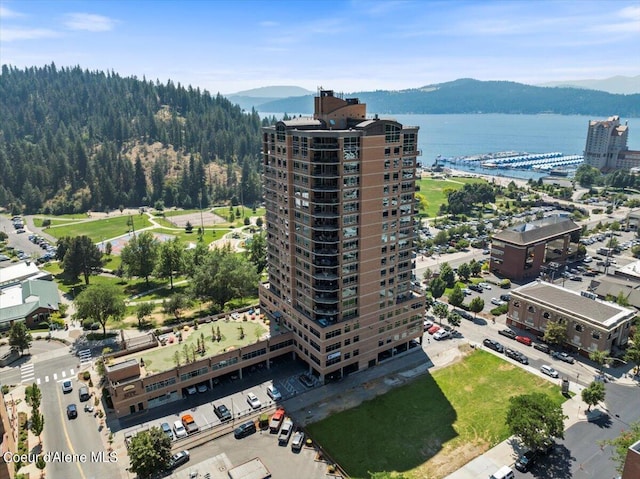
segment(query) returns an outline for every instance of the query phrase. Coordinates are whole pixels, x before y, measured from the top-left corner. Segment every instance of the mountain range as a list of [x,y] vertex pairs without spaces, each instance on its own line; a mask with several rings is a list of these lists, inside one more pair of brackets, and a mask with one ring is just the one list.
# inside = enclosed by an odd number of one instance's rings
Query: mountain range
[[[505,81],[481,81],[473,79],[459,79],[451,82],[429,85],[413,89],[365,91],[349,93],[344,97],[357,98],[367,104],[369,111],[384,114],[468,114],[479,113],[534,114],[548,113],[605,117],[613,115],[640,117],[640,93],[622,95],[584,88],[557,86],[537,86]],[[253,108],[261,112],[309,114],[313,112],[313,92],[305,94],[303,89],[281,86],[279,90],[258,89],[258,93],[272,92],[259,96],[254,89],[227,96],[228,99],[246,110]],[[295,92],[284,99],[271,96],[277,92],[282,93]]]

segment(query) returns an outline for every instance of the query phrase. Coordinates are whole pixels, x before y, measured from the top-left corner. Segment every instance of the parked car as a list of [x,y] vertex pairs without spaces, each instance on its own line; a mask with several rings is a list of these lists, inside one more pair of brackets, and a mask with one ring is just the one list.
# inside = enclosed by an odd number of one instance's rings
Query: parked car
[[252,408],[254,409],[258,409],[262,407],[261,403],[257,396],[253,393],[251,392],[247,394],[247,401]]
[[267,394],[272,400],[277,401],[282,399],[282,396],[278,389],[273,385],[269,385],[267,388]]
[[525,355],[518,351],[510,349],[511,348],[505,348],[504,353],[506,356],[519,362],[523,364],[528,364],[528,359]]
[[501,306],[507,303],[504,303],[506,302],[499,299],[494,297],[495,298],[491,298],[490,302],[495,305],[497,306]]
[[182,423],[184,427],[186,430],[187,434],[191,434],[195,433],[199,431],[199,427],[192,416],[190,414],[186,414],[181,417]]
[[534,464],[540,455],[539,451],[529,450],[519,456],[515,464],[515,468],[521,472],[528,472]]
[[464,295],[470,295],[472,294],[472,290],[469,288],[463,288],[462,291]]
[[313,387],[314,385],[313,379],[306,374],[301,374],[298,378],[301,383],[305,386],[309,388]]
[[285,417],[285,408],[278,408],[272,416],[269,425],[270,433],[274,434],[278,433],[281,425]]
[[442,329],[438,331],[433,336],[435,340],[442,340],[447,339],[451,337],[451,333],[449,331]]
[[526,336],[520,336],[520,335],[515,337],[515,340],[519,342],[528,346],[531,346],[532,342],[531,338],[530,338]]
[[500,343],[494,340],[487,338],[483,340],[483,344],[487,347],[498,352],[502,353],[504,350],[504,346]]
[[169,424],[165,422],[160,425],[161,430],[168,436],[170,440],[174,440],[174,434]]
[[533,348],[537,350],[541,351],[548,354],[550,353],[550,349],[548,345],[541,343],[533,343]]
[[286,418],[282,424],[278,436],[278,444],[281,446],[286,446],[292,434],[294,425],[292,419]]
[[442,328],[438,325],[432,325],[428,330],[427,332],[432,335],[439,331]]
[[170,459],[168,469],[174,469],[188,462],[190,458],[189,452],[187,450],[183,450],[173,455]]
[[479,292],[483,292],[483,288],[480,286],[476,284],[472,284],[468,286],[469,289],[473,291]]
[[187,432],[184,426],[181,421],[175,421],[173,427],[174,432],[176,439],[187,437]]
[[551,366],[549,365],[542,365],[540,369],[541,372],[553,378],[558,378],[559,376],[558,372]]
[[490,284],[485,282],[481,282],[477,284],[481,288],[485,290],[491,290],[492,288]]
[[214,404],[214,412],[215,414],[221,422],[225,422],[231,420],[232,416],[230,412],[227,407],[223,404],[220,404],[216,406]]
[[186,390],[188,395],[192,395],[196,394],[197,390],[195,385],[193,385],[186,388]]
[[305,435],[303,431],[299,430],[294,433],[294,434],[291,441],[291,449],[295,452],[300,451],[304,444]]
[[423,331],[428,331],[433,325],[434,324],[433,321],[429,320],[424,320],[423,323]]
[[201,383],[196,386],[198,393],[205,393],[208,389],[208,387],[206,383]]
[[62,392],[65,394],[71,392],[73,388],[71,380],[64,380],[62,384]]
[[498,332],[498,333],[503,336],[507,337],[511,339],[515,339],[517,335],[516,334],[516,333],[509,329],[503,329]]
[[574,358],[568,354],[564,352],[560,352],[554,351],[551,355],[553,358],[558,359],[567,363],[572,364],[575,362]]
[[511,295],[507,293],[508,294],[504,294],[500,295],[500,298],[502,301],[509,302],[511,298]]
[[239,425],[234,431],[234,436],[237,440],[245,437],[256,432],[257,430],[256,426],[254,421],[248,421]]

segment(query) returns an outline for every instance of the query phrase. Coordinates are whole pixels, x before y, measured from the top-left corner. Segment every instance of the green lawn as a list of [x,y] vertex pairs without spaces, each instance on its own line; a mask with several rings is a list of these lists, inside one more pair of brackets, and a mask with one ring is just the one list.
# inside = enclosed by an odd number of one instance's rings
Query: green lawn
[[478,350],[473,352],[463,361],[420,378],[408,385],[401,387],[352,409],[338,413],[308,427],[310,434],[352,478],[369,478],[368,472],[390,471],[405,472],[410,478],[443,477],[508,437],[509,433],[504,420],[508,406],[508,397],[534,392],[545,392],[559,405],[564,401],[559,388],[548,381],[530,374],[492,354]]
[[[96,243],[123,235],[129,232],[131,228],[128,224],[130,220],[130,216],[117,216],[96,220],[82,222],[78,222],[61,226],[48,228],[47,233],[58,238],[69,236],[79,236],[83,235],[88,236]],[[136,231],[151,226],[147,216],[133,215],[134,228]]]
[[444,190],[448,189],[457,190],[462,188],[467,183],[474,183],[485,182],[486,180],[480,178],[452,177],[447,179],[433,179],[429,178],[421,179],[416,182],[420,189],[417,193],[424,195],[428,205],[427,209],[418,211],[421,214],[426,214],[427,217],[433,217],[437,216],[441,204],[444,204],[448,201]]
[[[257,321],[227,321],[222,320],[212,323],[199,325],[199,329],[195,331],[190,326],[188,332],[182,330],[183,340],[181,344],[175,343],[148,350],[135,355],[135,357],[144,359],[146,371],[161,372],[175,367],[175,353],[179,351],[181,364],[185,362],[183,353],[185,345],[196,345],[199,338],[204,335],[206,347],[205,356],[215,355],[231,348],[238,348],[254,342],[267,331],[267,328]],[[217,331],[218,326],[223,339],[219,342],[212,340],[212,327]],[[239,326],[244,329],[244,339],[240,339]]]

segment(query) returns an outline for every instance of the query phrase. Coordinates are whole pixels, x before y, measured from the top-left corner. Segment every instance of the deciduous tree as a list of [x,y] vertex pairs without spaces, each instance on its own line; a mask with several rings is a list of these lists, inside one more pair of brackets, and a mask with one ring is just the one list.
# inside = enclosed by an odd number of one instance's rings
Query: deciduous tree
[[159,248],[158,259],[156,266],[156,271],[159,277],[168,277],[170,280],[170,288],[173,289],[173,282],[174,276],[178,275],[184,272],[186,261],[185,250],[183,245],[178,238],[174,238],[174,239],[161,243]]
[[141,328],[144,326],[147,317],[148,317],[153,313],[154,307],[153,303],[149,302],[142,302],[137,305],[136,310],[136,316],[138,320],[138,327]]
[[441,278],[437,277],[430,281],[429,289],[433,298],[436,299],[440,298],[444,293],[446,286],[445,282]]
[[606,352],[597,350],[595,350],[589,353],[589,359],[593,361],[597,364],[600,371],[601,372],[602,372],[603,366],[607,360],[608,356],[607,356]]
[[449,264],[446,262],[440,266],[440,277],[445,283],[448,288],[452,288],[455,284],[455,273]]
[[533,393],[525,395],[514,396],[509,399],[509,406],[506,417],[506,423],[511,434],[517,436],[524,446],[533,450],[541,449],[546,441],[551,437],[564,438],[564,421],[567,417],[563,414],[562,407],[554,403],[550,397],[543,393]]
[[634,343],[629,346],[625,354],[624,359],[629,362],[633,363],[635,366],[635,374],[638,374],[640,371],[640,333],[636,333],[636,336],[634,336]]
[[471,269],[468,263],[463,263],[458,266],[458,269],[457,273],[460,278],[466,283],[471,275]]
[[103,334],[106,338],[106,325],[109,319],[117,320],[123,317],[125,312],[125,307],[124,300],[118,287],[112,284],[102,284],[98,285],[91,285],[78,295],[75,300],[77,315],[80,319],[89,319],[100,324],[103,329]]
[[140,479],[145,479],[153,476],[159,472],[164,471],[168,468],[171,456],[171,442],[168,436],[161,431],[159,427],[152,427],[151,429],[137,433],[131,440],[128,452],[129,454],[130,466],[129,470],[137,475]]
[[159,246],[158,242],[151,232],[147,231],[143,231],[132,238],[126,246],[122,249],[121,254],[122,265],[128,276],[135,276],[144,278],[148,287],[149,282],[149,277],[153,272],[157,262]]
[[14,347],[20,350],[20,354],[23,354],[24,349],[29,349],[33,339],[31,334],[28,330],[25,323],[21,321],[19,322],[17,321],[13,323],[10,329],[9,336],[9,342],[10,346]]
[[450,304],[455,307],[461,306],[464,300],[464,293],[463,293],[461,288],[457,285],[455,285],[451,293],[448,298]]
[[565,342],[567,337],[566,324],[559,322],[551,321],[547,321],[546,329],[543,337],[544,341],[550,344],[555,345],[561,345]]
[[588,406],[587,411],[590,411],[591,406],[596,406],[599,402],[603,401],[605,397],[605,389],[603,383],[594,381],[588,387],[583,389],[581,393],[582,399]]
[[481,297],[477,296],[470,301],[469,308],[477,317],[477,313],[482,311],[484,309],[484,305],[485,305],[484,301]]

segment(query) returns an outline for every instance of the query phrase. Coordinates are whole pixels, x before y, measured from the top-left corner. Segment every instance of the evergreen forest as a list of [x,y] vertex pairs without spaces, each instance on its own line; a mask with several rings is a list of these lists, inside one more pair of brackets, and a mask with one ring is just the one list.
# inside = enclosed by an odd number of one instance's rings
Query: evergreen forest
[[122,207],[156,206],[194,208],[227,201],[252,205],[261,200],[260,159],[260,128],[271,120],[261,120],[255,111],[246,112],[223,97],[169,81],[165,84],[132,77],[122,77],[113,72],[90,71],[79,68],[58,68],[52,65],[22,69],[3,65],[0,82],[0,205],[15,212],[55,214],[111,210]]

